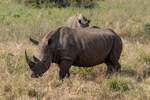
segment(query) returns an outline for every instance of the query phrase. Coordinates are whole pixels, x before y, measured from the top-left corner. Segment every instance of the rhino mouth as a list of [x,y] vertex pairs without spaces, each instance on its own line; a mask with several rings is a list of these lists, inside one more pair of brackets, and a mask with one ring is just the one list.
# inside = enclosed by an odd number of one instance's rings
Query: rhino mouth
[[32,73],[31,76],[31,78],[38,78],[43,76],[43,74],[38,74]]

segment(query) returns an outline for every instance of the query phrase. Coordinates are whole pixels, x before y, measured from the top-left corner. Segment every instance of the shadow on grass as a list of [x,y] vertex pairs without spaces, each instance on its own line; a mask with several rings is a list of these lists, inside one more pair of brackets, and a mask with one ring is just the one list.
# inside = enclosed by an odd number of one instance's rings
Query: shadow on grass
[[130,69],[122,69],[120,75],[123,76],[134,78],[135,78],[135,80],[140,82],[141,81],[147,79],[149,76],[150,78],[150,68],[146,68],[142,71],[140,72],[142,73],[137,72],[136,70]]
[[121,76],[134,77],[138,74],[137,73],[135,70],[131,69],[122,69],[120,74]]

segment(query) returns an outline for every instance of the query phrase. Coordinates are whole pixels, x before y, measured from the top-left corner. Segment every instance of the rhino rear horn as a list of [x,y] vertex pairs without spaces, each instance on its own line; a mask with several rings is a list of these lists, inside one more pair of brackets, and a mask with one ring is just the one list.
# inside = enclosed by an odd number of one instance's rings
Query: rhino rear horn
[[28,66],[29,64],[30,69],[33,69],[34,65],[35,67],[35,62],[31,61],[28,56],[26,50],[25,51],[25,56]]
[[40,61],[37,57],[33,56],[34,61],[36,62],[40,62]]
[[39,43],[40,42],[36,40],[31,37],[29,39],[33,44],[38,45]]

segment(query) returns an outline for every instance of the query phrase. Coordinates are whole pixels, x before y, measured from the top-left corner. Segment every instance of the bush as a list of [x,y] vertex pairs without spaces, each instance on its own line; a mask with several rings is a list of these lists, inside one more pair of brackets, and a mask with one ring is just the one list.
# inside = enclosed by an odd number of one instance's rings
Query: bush
[[28,92],[28,96],[31,97],[37,97],[38,96],[38,92],[34,89],[30,89]]
[[88,7],[93,7],[95,5],[96,1],[97,0],[70,0],[69,3],[71,6],[81,7],[90,8]]
[[144,30],[146,34],[150,35],[150,23],[148,23],[144,25]]
[[130,90],[130,87],[128,82],[121,80],[113,79],[108,82],[109,88],[112,90],[125,92],[124,91]]
[[72,6],[79,7],[83,7],[87,8],[92,7],[97,3],[95,2],[99,0],[16,0],[20,3],[22,3],[22,2],[28,5],[28,4],[33,6],[40,7],[43,5],[47,7],[48,6],[54,6],[61,7]]
[[91,68],[86,68],[82,67],[79,69],[80,73],[81,73],[85,75],[90,74],[88,73],[92,73],[93,69]]

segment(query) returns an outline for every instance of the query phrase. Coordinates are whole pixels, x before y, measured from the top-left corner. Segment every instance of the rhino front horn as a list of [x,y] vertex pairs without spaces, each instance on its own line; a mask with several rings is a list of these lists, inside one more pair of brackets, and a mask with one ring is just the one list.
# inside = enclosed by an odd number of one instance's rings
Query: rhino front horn
[[29,39],[33,44],[38,45],[39,43],[40,42],[36,40],[31,37]]
[[35,65],[35,63],[29,59],[28,55],[27,54],[27,53],[25,49],[25,56],[27,63],[32,70]]

